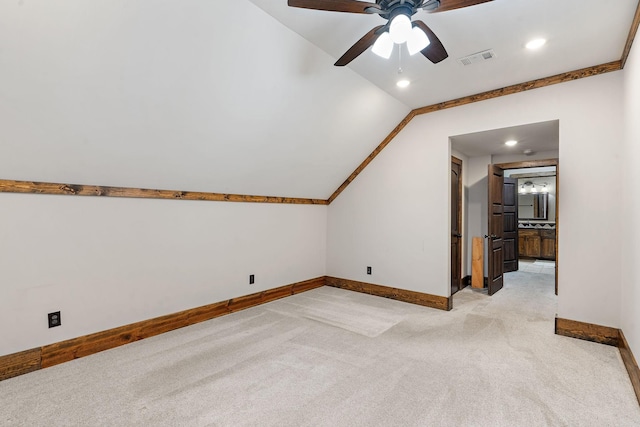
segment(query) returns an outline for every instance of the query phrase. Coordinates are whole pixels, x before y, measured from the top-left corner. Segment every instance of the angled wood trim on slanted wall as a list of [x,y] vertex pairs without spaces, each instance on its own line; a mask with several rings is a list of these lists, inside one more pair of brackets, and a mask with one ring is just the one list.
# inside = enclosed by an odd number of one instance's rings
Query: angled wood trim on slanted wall
[[335,200],[338,196],[371,162],[400,132],[412,120],[415,115],[414,111],[411,111],[392,131],[374,150],[339,187],[328,199],[328,205]]
[[51,183],[5,180],[0,180],[0,192],[60,195],[95,196],[133,198],[170,199],[175,200],[189,200],[231,202],[288,204],[304,204],[327,205],[328,201],[320,199],[295,198],[285,197],[230,194],[184,191],[179,191],[101,186]]
[[608,63],[599,65],[556,75],[473,95],[468,96],[423,107],[412,110],[392,132],[388,135],[331,196],[328,200],[329,204],[333,202],[339,195],[404,128],[416,116],[461,106],[490,99],[522,92],[592,76],[622,70],[622,61],[615,61]]
[[609,63],[598,65],[543,78],[509,86],[477,94],[423,107],[413,110],[416,115],[426,114],[473,103],[513,94],[579,79],[615,71],[622,70],[621,61],[615,61]]
[[560,83],[610,72],[622,70],[627,60],[640,24],[640,1],[639,1],[620,60],[577,70],[498,89],[415,109],[410,112],[403,120],[361,164],[331,196],[328,200],[329,204],[335,200],[338,196],[359,174],[391,141],[415,116],[420,115],[481,101]]
[[621,61],[622,68],[624,68],[634,41],[638,28],[640,24],[640,1],[639,1],[634,17],[628,37],[624,48],[622,56]]

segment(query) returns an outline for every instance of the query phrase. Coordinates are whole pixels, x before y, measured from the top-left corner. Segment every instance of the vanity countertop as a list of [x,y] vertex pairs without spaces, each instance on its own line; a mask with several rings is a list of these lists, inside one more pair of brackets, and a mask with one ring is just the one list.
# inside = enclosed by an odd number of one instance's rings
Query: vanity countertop
[[555,223],[519,223],[518,226],[519,229],[555,229],[556,227]]

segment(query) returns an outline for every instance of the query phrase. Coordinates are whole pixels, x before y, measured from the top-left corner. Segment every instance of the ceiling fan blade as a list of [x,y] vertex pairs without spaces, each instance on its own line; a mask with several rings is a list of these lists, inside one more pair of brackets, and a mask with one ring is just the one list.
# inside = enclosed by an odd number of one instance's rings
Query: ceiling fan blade
[[472,6],[483,3],[489,2],[494,0],[440,0],[440,6],[431,12],[432,13],[442,12],[450,10]]
[[422,54],[433,63],[435,64],[440,62],[448,57],[448,54],[444,47],[442,43],[431,29],[423,22],[419,20],[413,21],[413,27],[417,26],[426,34],[429,39],[430,43],[426,48],[421,51]]
[[386,26],[385,25],[381,25],[374,28],[366,34],[351,47],[334,65],[337,66],[345,66],[357,57],[374,44],[377,39],[379,35],[377,32]]
[[360,13],[372,13],[372,11],[366,9],[373,8],[380,11],[380,7],[375,3],[353,0],[288,0],[288,6],[292,7],[339,12]]

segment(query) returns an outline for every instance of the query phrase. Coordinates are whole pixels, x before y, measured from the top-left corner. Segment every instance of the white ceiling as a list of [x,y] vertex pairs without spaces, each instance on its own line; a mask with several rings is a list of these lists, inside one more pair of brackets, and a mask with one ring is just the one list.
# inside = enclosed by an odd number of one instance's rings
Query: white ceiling
[[[368,50],[347,66],[409,107],[415,108],[553,75],[620,59],[638,2],[633,0],[495,0],[491,2],[470,7],[433,14],[421,11],[412,18],[424,21],[437,35],[449,53],[449,58],[435,65],[419,54],[411,57],[404,53],[402,63],[403,75],[413,81],[409,89],[396,88],[398,61],[396,47],[391,59],[387,60],[378,57]],[[287,0],[251,0],[285,25],[328,53],[333,63],[353,44],[372,28],[386,22],[377,15],[329,12],[287,7]],[[495,59],[466,66],[459,65],[457,58],[492,48],[497,55]],[[529,51],[524,48],[526,41],[543,36],[549,42],[539,51]],[[346,72],[336,66],[335,74]]]
[[[471,157],[494,155],[523,154],[526,149],[534,152],[559,151],[559,120],[549,121],[480,132],[450,137],[452,149]],[[504,142],[515,139],[519,143],[512,147],[506,146]]]

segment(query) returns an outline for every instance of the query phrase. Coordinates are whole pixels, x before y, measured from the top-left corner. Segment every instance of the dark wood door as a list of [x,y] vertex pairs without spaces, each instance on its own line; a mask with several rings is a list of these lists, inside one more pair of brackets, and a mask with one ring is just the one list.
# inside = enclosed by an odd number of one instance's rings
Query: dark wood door
[[498,291],[503,287],[504,252],[503,249],[503,232],[504,222],[503,187],[504,171],[500,168],[494,165],[489,165],[488,170],[488,228],[489,232],[488,236],[488,294],[492,295]]
[[518,271],[518,200],[517,179],[513,178],[505,177],[503,187],[503,223],[504,221],[503,236],[504,272]]
[[462,161],[452,156],[451,161],[451,296],[461,288],[461,279],[462,255],[461,250],[462,236],[461,232],[462,220]]

